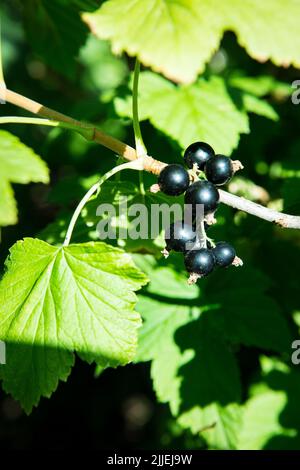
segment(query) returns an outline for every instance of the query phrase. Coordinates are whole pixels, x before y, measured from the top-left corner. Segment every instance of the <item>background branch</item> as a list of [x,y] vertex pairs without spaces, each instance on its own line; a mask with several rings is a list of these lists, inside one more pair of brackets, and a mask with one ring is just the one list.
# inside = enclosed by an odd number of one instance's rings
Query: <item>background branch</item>
[[[90,124],[79,121],[46,107],[41,104],[10,90],[0,88],[0,98],[5,101],[45,118],[68,124],[73,128],[76,127],[80,129],[89,131],[89,139],[104,146],[129,161],[137,159],[137,154],[135,149],[128,145],[104,133],[100,130]],[[300,216],[295,216],[278,212],[238,196],[234,195],[223,190],[219,190],[221,202],[235,208],[285,228],[300,229]],[[146,155],[143,159],[144,170],[152,173],[158,175],[166,163],[156,160],[150,156]]]

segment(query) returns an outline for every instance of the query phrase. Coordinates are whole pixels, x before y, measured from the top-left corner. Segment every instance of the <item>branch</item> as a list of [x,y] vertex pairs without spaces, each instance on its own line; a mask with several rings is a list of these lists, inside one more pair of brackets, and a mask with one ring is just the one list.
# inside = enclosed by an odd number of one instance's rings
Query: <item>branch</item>
[[[96,127],[94,127],[90,124],[79,121],[44,106],[36,102],[10,90],[0,88],[0,99],[15,105],[32,113],[43,117],[49,119],[68,124],[73,128],[76,127],[82,130],[92,131],[89,139],[108,148],[125,159],[131,161],[137,159],[136,151],[130,146],[106,134]],[[229,193],[223,190],[219,190],[220,196],[220,201],[225,204],[265,220],[276,224],[281,227],[287,228],[300,229],[300,216],[294,216],[278,212],[238,196]],[[162,169],[166,164],[147,155],[142,157],[144,170],[154,174],[158,175]]]

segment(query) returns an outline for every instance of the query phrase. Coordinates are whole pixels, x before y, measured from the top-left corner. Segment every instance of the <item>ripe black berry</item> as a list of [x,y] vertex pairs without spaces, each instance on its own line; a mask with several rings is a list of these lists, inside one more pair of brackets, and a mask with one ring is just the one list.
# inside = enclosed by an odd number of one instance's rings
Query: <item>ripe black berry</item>
[[204,170],[207,178],[209,181],[216,185],[223,185],[229,181],[233,174],[233,170],[232,163],[231,159],[223,155],[216,155],[215,157],[206,162]]
[[161,191],[168,195],[175,196],[179,195],[185,192],[189,185],[190,181],[188,172],[186,171],[184,167],[178,164],[170,164],[163,168],[159,175],[158,180],[158,184]]
[[236,256],[236,253],[234,249],[229,243],[225,242],[218,242],[215,247],[212,251],[215,261],[217,265],[222,267],[226,267],[232,264],[233,261]]
[[215,261],[214,254],[213,256],[212,251],[205,248],[200,248],[202,249],[189,251],[185,256],[185,267],[189,273],[195,273],[203,276],[208,274],[214,269]]
[[199,203],[204,205],[204,214],[211,213],[215,211],[217,207],[219,199],[219,192],[212,183],[208,181],[202,180],[203,181],[198,181],[189,186],[186,192],[185,197],[185,204],[189,204],[192,205],[193,214],[196,215],[196,207]]
[[191,250],[193,246],[196,242],[196,232],[195,227],[180,220],[170,225],[170,227],[165,231],[166,249],[169,251],[173,250],[179,252],[184,252],[188,250]]
[[195,163],[198,165],[199,170],[203,170],[206,162],[215,155],[213,148],[208,144],[204,142],[196,142],[187,147],[184,154],[184,160],[186,164],[191,169]]

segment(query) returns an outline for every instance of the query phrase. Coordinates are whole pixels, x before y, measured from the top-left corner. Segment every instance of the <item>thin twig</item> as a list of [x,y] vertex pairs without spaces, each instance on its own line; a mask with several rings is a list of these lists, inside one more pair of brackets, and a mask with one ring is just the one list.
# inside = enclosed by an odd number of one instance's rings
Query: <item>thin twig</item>
[[[229,193],[223,190],[219,190],[220,196],[220,201],[232,207],[248,213],[260,218],[274,223],[281,227],[296,229],[300,229],[300,216],[294,216],[278,212],[248,200]],[[91,124],[83,123],[40,104],[8,89],[0,89],[0,98],[5,101],[45,118],[70,124],[80,128],[91,130]],[[125,159],[131,161],[137,159],[136,151],[130,146],[104,133],[95,127],[92,127],[93,131],[92,140],[108,148]],[[158,175],[162,169],[166,164],[147,155],[143,157],[144,170],[152,173]]]
[[22,117],[16,116],[5,116],[0,118],[0,124],[31,124],[47,126],[54,127],[59,127],[75,131],[80,133],[84,137],[88,140],[92,140],[94,131],[94,127],[87,127],[85,128],[76,126],[67,122],[56,121],[51,119],[41,118]]

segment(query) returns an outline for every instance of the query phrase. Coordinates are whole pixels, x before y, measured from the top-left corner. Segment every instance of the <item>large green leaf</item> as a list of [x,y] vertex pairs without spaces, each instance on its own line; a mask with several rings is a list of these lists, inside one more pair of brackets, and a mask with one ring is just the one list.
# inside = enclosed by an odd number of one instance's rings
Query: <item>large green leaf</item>
[[[43,230],[38,233],[37,237],[42,240],[43,240],[52,245],[62,245],[66,236],[67,231],[73,212],[70,210],[61,210],[57,215],[54,221],[47,225]],[[77,220],[72,236],[73,243],[82,243],[92,241],[97,241],[99,237],[95,226],[90,228],[81,215]]]
[[164,74],[175,81],[192,82],[198,73],[204,70],[205,64],[218,47],[225,30],[235,31],[239,43],[244,46],[250,55],[260,61],[272,60],[275,64],[300,66],[300,40],[298,32],[298,18],[300,14],[300,5],[298,0],[224,0],[220,3],[216,0],[109,0],[93,13],[86,13],[83,18],[98,37],[111,40],[114,52],[126,51],[130,55],[137,55],[143,63]]
[[47,183],[49,179],[48,169],[45,163],[36,155],[32,149],[20,142],[18,138],[6,131],[0,129],[0,165],[1,169],[0,178],[0,191],[1,195],[0,202],[0,226],[16,224],[17,220],[17,210],[10,182],[24,184],[31,182],[40,182]]
[[81,21],[80,14],[81,9],[92,11],[97,7],[96,2],[78,2],[71,0],[24,0],[22,4],[25,23],[25,29],[29,40],[34,51],[49,65],[71,79],[75,77],[76,65],[75,59],[79,52],[80,47],[84,44],[88,33],[88,29],[85,24]]
[[[180,144],[182,148],[187,147],[191,142],[199,140],[207,141],[215,148],[216,152],[228,154],[237,146],[240,134],[249,132],[249,122],[248,113],[252,112],[276,120],[278,116],[270,104],[266,101],[227,83],[221,77],[213,77],[208,80],[202,79],[192,85],[186,85],[176,86],[169,81],[151,72],[144,72],[140,74],[139,97],[140,120],[149,119],[154,126],[162,131]],[[125,98],[115,98],[115,104],[116,110],[120,116],[131,116],[131,97]]]
[[[161,192],[154,194],[147,190],[145,194],[141,194],[137,186],[133,183],[129,181],[121,181],[117,183],[109,181],[103,184],[98,197],[91,200],[86,206],[82,213],[83,217],[90,229],[97,229],[101,239],[108,238],[110,242],[114,242],[132,252],[140,251],[144,251],[152,253],[158,253],[163,247],[165,243],[163,236],[163,225],[158,211],[161,206],[166,209],[166,215],[168,212],[168,208],[173,204],[181,204],[174,208],[174,213],[176,214],[175,208],[181,216],[181,210],[182,198],[173,198],[165,195]],[[109,204],[109,208],[114,209],[114,214],[103,209]],[[158,216],[153,212],[157,209]],[[102,205],[103,212],[100,210]]]
[[136,298],[133,291],[145,284],[146,278],[134,265],[130,257],[121,250],[102,243],[73,244],[67,247],[54,247],[40,240],[28,238],[15,244],[6,263],[6,272],[0,284],[0,338],[8,344],[7,363],[1,370],[5,390],[21,401],[26,411],[30,411],[32,407],[37,404],[41,395],[49,396],[56,387],[59,379],[66,379],[73,361],[72,353],[75,351],[88,362],[95,361],[99,364],[114,366],[127,363],[132,360],[136,348],[137,330],[140,325],[140,316],[134,309]]

